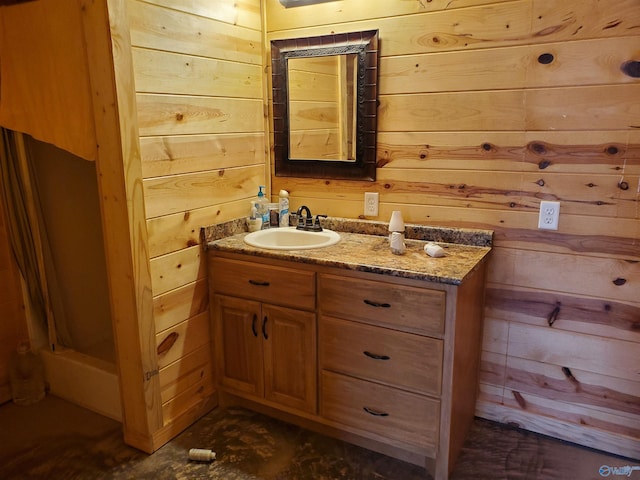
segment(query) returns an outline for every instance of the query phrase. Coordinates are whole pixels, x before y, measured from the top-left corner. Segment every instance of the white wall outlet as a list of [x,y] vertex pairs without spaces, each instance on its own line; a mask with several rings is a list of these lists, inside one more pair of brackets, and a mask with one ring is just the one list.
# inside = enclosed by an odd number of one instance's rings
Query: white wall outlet
[[554,201],[541,201],[540,206],[538,224],[538,229],[558,230],[560,202]]
[[378,216],[378,210],[379,194],[376,192],[366,192],[364,195],[364,215],[367,217],[373,217]]

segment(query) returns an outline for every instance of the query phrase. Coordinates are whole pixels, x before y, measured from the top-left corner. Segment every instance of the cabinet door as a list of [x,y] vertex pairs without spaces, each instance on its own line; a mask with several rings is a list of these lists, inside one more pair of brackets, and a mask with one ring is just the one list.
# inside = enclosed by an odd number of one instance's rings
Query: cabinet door
[[222,385],[238,391],[262,397],[264,389],[262,362],[262,323],[260,303],[216,294],[214,298],[214,327],[216,346],[216,359],[218,380]]
[[316,321],[315,314],[287,308],[268,305],[262,305],[262,312],[264,324],[263,332],[265,380],[265,399],[284,405],[315,414],[317,402],[316,397],[317,388],[316,383]]

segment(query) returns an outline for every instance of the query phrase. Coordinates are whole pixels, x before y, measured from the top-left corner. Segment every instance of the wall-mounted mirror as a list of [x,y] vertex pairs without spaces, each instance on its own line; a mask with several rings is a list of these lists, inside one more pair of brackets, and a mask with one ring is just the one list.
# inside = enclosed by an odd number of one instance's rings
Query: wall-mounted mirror
[[275,175],[374,181],[376,172],[376,136],[378,43],[377,30],[313,37],[271,41],[274,146]]

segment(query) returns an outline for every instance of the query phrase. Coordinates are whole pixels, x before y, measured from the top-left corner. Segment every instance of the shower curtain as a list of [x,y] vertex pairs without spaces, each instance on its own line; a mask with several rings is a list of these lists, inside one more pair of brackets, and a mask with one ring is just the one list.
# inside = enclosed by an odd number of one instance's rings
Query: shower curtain
[[66,330],[64,321],[65,317],[56,282],[47,283],[47,275],[55,279],[55,268],[51,258],[50,250],[46,235],[46,229],[42,228],[42,222],[38,214],[39,201],[32,168],[22,134],[3,128],[0,140],[0,188],[7,217],[7,225],[12,249],[16,262],[26,284],[32,312],[38,322],[48,333],[50,348],[55,351],[57,345],[73,347],[71,337]]

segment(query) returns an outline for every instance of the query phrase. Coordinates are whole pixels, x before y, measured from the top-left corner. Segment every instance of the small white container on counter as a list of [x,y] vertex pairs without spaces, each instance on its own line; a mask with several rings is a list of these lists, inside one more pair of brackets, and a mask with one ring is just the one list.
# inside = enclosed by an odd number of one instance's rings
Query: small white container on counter
[[389,240],[392,254],[401,255],[406,252],[405,237],[405,226],[401,211],[393,211],[391,217],[389,224]]
[[406,246],[404,240],[404,233],[398,232],[392,232],[390,235],[390,246],[392,254],[401,255],[406,252]]
[[445,256],[445,252],[443,248],[436,244],[432,242],[428,242],[424,247],[425,252],[430,256],[436,258],[444,257]]

